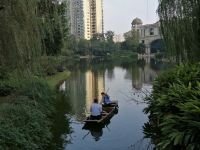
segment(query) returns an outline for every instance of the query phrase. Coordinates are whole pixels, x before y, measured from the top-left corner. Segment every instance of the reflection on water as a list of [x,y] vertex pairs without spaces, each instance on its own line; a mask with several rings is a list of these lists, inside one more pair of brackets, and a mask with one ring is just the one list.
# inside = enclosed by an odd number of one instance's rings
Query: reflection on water
[[[73,109],[72,109],[74,114],[76,114],[77,119],[81,121],[85,118],[83,118],[86,112],[87,113],[88,113],[91,105],[95,97],[99,99],[100,100],[101,99],[101,95],[100,94],[105,88],[105,79],[104,74],[103,74],[100,72],[94,72],[90,69],[85,72],[81,72],[79,71],[74,73],[73,77],[70,79],[65,83],[66,91],[69,95],[70,97],[70,101],[73,105],[72,104]],[[63,85],[60,86],[63,87]]]
[[97,141],[99,141],[103,134],[103,128],[108,127],[108,126],[110,122],[110,119],[109,121],[102,125],[97,125],[97,126],[86,124],[84,125],[82,129],[84,130],[88,130],[88,133],[82,138],[83,140],[89,135],[87,134],[91,134],[91,135],[97,143]]
[[[72,143],[64,145],[65,149],[72,150],[94,150],[92,149],[99,150],[105,149],[118,150],[125,150],[130,148],[134,149],[132,145],[133,145],[139,141],[144,137],[142,130],[143,124],[147,121],[147,117],[142,111],[146,104],[139,103],[135,103],[135,101],[141,101],[145,95],[151,93],[152,83],[159,72],[159,69],[155,69],[155,61],[150,61],[154,63],[154,64],[148,63],[141,61],[137,63],[132,63],[128,62],[124,63],[102,62],[98,62],[93,61],[92,63],[85,62],[81,62],[81,68],[84,66],[84,69],[77,69],[72,73],[72,77],[66,81],[60,86],[60,90],[65,91],[63,92],[69,96],[68,102],[70,103],[70,111],[72,122],[70,125],[73,132],[70,134],[63,132],[63,134],[66,138],[70,138]],[[100,94],[103,91],[108,91],[108,93],[113,100],[118,100],[119,104],[119,113],[112,118],[108,123],[103,126],[99,128],[95,127],[90,128],[84,127],[82,122],[88,112],[94,97],[101,99]],[[143,150],[145,146],[149,144],[146,140],[141,146]],[[116,143],[117,140],[120,143]]]
[[109,129],[109,124],[111,123],[110,121],[114,115],[118,114],[119,110],[118,112],[118,108],[117,107],[114,111],[113,115],[112,113],[111,115],[108,120],[107,120],[102,124],[91,124],[85,123],[83,127],[81,128],[84,130],[88,130],[89,132],[82,138],[83,140],[89,135],[87,134],[91,134],[91,135],[97,143],[97,141],[99,141],[103,134],[103,128],[105,128]]
[[62,149],[64,144],[66,144],[70,142],[70,140],[64,137],[65,135],[71,132],[69,118],[64,115],[70,113],[71,109],[69,102],[69,97],[63,93],[59,93],[58,95],[57,93],[57,100],[54,119],[54,125],[52,129],[53,138],[51,143],[48,148],[48,150]]
[[86,79],[85,77],[86,83],[86,87],[85,85],[86,93],[86,111],[89,112],[89,110],[94,98],[98,98],[100,101],[101,97],[100,93],[104,91],[105,87],[105,79],[104,74],[99,73],[97,72],[93,72],[90,70],[89,70],[85,73]]
[[65,91],[66,89],[66,81],[65,81],[60,85],[59,90],[60,91]]
[[157,76],[158,72],[157,72],[150,67],[150,64],[146,64],[143,66],[139,66],[139,64],[134,64],[131,68],[127,69],[126,77],[124,78],[130,79],[132,82],[133,89],[134,88],[138,90],[141,90],[144,85],[151,85],[153,81]]

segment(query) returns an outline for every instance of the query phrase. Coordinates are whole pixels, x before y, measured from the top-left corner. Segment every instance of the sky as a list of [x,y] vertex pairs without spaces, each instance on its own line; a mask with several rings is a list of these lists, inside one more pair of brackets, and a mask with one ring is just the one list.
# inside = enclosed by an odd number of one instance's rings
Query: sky
[[157,21],[158,21],[158,16],[156,12],[158,5],[158,0],[103,0],[104,2],[104,28],[105,32],[109,30],[111,30],[115,32],[115,34],[119,34],[123,35],[123,34],[131,29],[131,23],[133,19],[137,17],[141,19],[143,22],[143,24],[147,24],[154,23]]

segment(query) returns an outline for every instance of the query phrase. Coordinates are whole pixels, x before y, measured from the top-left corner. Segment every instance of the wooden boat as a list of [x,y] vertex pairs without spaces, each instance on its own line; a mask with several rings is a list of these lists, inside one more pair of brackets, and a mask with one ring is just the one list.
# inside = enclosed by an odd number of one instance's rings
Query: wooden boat
[[103,108],[102,107],[103,111],[101,119],[97,120],[93,120],[89,118],[91,117],[87,117],[86,120],[84,120],[85,123],[89,123],[102,124],[104,123],[111,118],[112,118],[112,117],[118,110],[118,101],[113,101],[111,105],[109,106],[103,106],[102,104]]

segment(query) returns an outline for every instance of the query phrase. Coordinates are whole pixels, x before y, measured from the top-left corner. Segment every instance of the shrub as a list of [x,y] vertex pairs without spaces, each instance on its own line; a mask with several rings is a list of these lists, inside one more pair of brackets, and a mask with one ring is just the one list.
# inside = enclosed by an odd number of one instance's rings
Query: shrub
[[0,144],[3,149],[14,149],[18,150],[25,149],[29,150],[36,149],[45,149],[48,145],[51,140],[52,136],[50,131],[52,122],[51,118],[54,111],[54,105],[53,107],[54,97],[52,92],[44,80],[35,77],[31,77],[28,79],[22,79],[17,90],[19,91],[12,103],[5,103],[0,106]]
[[15,103],[11,104],[5,104],[1,105],[0,110],[1,117],[0,118],[0,145],[6,149],[6,148],[11,149],[43,149],[48,143],[51,137],[50,130],[49,132],[50,123],[45,114],[37,107],[33,101],[32,101],[27,97],[20,97],[22,96],[18,97]]
[[12,93],[14,88],[6,83],[2,81],[0,84],[0,96],[6,96],[11,94],[11,91]]
[[199,145],[200,137],[200,76],[200,64],[193,65],[188,64],[182,65],[160,75],[155,81],[153,87],[153,92],[151,96],[147,100],[149,106],[145,109],[145,113],[150,113],[149,118],[149,123],[145,124],[144,131],[148,137],[153,138],[155,144],[158,149],[186,149],[190,150],[195,149],[200,149],[200,143]]

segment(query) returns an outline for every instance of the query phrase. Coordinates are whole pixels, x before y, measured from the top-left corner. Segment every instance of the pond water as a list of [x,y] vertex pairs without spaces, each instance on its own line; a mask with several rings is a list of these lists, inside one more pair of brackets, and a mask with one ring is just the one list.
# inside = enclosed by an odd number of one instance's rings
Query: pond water
[[[142,99],[151,92],[153,81],[161,70],[165,68],[165,65],[152,60],[148,63],[143,60],[142,62],[127,62],[123,63],[95,61],[89,62],[85,61],[80,63],[80,68],[72,70],[72,77],[61,84],[60,91],[64,96],[59,97],[61,98],[59,105],[58,103],[54,133],[54,149],[73,150],[134,150],[152,149],[153,145],[152,146],[149,139],[144,139],[143,128],[144,123],[148,122],[148,117],[142,112],[146,105]],[[101,99],[100,93],[103,91],[107,92],[112,100],[118,100],[119,106],[118,113],[113,116],[105,125],[99,128],[95,128],[83,129],[84,125],[83,121],[88,114],[94,97]]]

